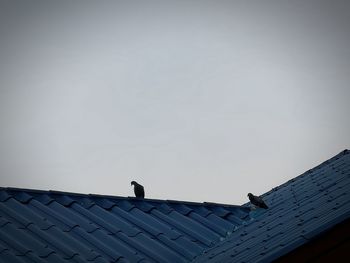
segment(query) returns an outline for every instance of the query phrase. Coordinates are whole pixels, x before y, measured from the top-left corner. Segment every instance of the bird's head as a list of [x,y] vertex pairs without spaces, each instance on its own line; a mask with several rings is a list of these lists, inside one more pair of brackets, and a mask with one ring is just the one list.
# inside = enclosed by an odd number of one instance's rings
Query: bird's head
[[135,182],[135,181],[131,181],[131,186],[138,184]]
[[246,196],[251,197],[254,195],[252,193],[247,193],[249,194]]

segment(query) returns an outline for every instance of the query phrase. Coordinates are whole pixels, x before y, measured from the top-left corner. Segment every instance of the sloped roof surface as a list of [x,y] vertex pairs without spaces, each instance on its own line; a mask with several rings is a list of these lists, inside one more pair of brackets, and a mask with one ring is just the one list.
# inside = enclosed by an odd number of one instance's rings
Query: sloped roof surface
[[249,208],[244,207],[206,203],[196,203],[132,198],[77,194],[49,191],[42,191],[7,188],[0,188],[0,262],[129,262],[190,262],[194,257],[221,240],[249,219]]
[[198,203],[93,195],[8,188],[0,188],[0,262],[190,262],[269,262],[289,252],[340,222],[350,217],[350,152],[346,150],[313,169],[263,195],[270,208],[250,211],[249,203],[243,206],[237,206],[207,203]]
[[208,249],[193,261],[196,262],[270,262],[306,243],[318,235],[350,217],[350,152],[346,150],[336,156],[314,168],[263,195],[264,199],[270,208],[268,210],[258,209],[249,213],[253,220],[248,224],[241,227],[222,242],[217,243],[213,248]]

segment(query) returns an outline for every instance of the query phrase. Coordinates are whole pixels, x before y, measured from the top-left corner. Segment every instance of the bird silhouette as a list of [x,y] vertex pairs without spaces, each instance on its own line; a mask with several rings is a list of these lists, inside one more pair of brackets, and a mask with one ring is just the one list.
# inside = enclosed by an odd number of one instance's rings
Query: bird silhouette
[[144,189],[144,187],[136,182],[137,181],[133,181],[132,180],[131,185],[134,186],[134,191],[136,198],[144,198],[145,194]]
[[261,197],[253,195],[252,193],[248,193],[248,196],[251,203],[257,207],[264,208],[264,209],[268,209],[268,207]]

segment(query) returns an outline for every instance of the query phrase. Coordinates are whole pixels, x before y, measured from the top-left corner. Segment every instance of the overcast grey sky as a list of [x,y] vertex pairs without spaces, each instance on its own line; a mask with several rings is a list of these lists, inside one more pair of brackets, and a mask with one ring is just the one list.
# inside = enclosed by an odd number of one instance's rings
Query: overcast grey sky
[[133,196],[130,180],[135,180],[144,185],[147,197],[152,198],[218,202],[240,204],[247,201],[247,192],[261,194],[317,165],[346,148],[350,148],[350,86],[350,1],[301,1],[54,1],[1,1],[0,16],[0,185],[15,187],[127,196]]

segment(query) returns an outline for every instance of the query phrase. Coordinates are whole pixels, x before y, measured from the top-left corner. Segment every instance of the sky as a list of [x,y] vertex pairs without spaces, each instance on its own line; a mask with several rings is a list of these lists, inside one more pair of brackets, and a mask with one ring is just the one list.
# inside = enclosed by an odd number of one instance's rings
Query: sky
[[0,1],[0,186],[123,196],[134,196],[129,182],[135,180],[144,185],[147,198],[240,204],[247,202],[247,193],[262,194],[332,157],[350,146],[350,85],[350,2],[344,1],[127,1]]

